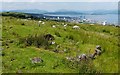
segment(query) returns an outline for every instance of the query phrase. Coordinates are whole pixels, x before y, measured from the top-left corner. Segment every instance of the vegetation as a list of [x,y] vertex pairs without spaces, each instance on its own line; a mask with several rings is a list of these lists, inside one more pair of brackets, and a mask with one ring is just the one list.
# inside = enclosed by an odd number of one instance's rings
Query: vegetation
[[[26,18],[21,18],[10,15],[8,16],[4,15],[0,18],[2,18],[2,39],[0,39],[0,42],[2,42],[2,53],[0,54],[2,58],[2,72],[5,73],[16,73],[20,72],[25,73],[117,73],[118,71],[118,48],[120,48],[120,45],[119,40],[120,34],[118,33],[119,27],[111,26],[103,26],[98,24],[94,25],[86,24],[79,24],[64,22],[64,23],[69,25],[65,29],[63,25],[62,24],[63,22],[42,19],[41,21],[46,22],[43,26],[42,23],[39,27],[38,22],[39,20],[30,19]],[[94,60],[81,61],[79,62],[75,60],[71,61],[67,60],[66,57],[72,57],[77,58],[75,57],[83,53],[88,55],[93,53],[96,46],[96,45],[100,45],[102,48],[102,53],[99,57],[98,55]],[[40,65],[32,64],[30,59],[35,57],[40,57],[43,61]],[[47,34],[50,34],[54,36],[54,40],[55,44],[48,44],[52,41],[45,40],[43,36]],[[81,28],[79,29],[72,29],[72,26],[77,25]],[[56,25],[56,28],[53,28],[52,25]],[[15,14],[14,12],[13,15]]]

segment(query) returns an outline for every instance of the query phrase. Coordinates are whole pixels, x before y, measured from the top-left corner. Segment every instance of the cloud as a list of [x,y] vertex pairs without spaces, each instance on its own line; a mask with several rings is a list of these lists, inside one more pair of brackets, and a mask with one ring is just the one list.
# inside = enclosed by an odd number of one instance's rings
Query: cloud
[[119,2],[119,0],[0,0],[0,2]]

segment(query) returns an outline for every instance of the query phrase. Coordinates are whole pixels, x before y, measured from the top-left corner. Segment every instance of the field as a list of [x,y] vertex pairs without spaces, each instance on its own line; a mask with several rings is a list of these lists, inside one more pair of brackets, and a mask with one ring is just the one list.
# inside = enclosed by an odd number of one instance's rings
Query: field
[[[2,72],[5,73],[117,73],[118,71],[118,49],[120,46],[118,41],[119,41],[120,34],[118,33],[119,27],[111,26],[104,26],[97,24],[93,25],[87,24],[80,24],[64,22],[63,21],[59,22],[50,20],[40,19],[41,21],[45,23],[46,24],[40,24],[40,26],[39,27],[38,22],[40,20],[29,19],[25,19],[9,16],[3,16],[1,17],[2,21],[2,28],[1,26],[2,32],[2,39],[0,39],[2,43],[2,51],[1,55],[2,59]],[[52,45],[42,45],[38,46],[38,44],[36,45],[32,44],[27,46],[24,40],[26,38],[31,38],[36,35],[38,39],[40,41],[39,39],[43,39],[42,38],[38,36],[41,36],[46,34],[50,34],[54,36],[55,40],[52,40],[56,43]],[[95,56],[97,57],[93,60],[89,59],[88,61],[78,61],[80,62],[66,60],[66,57],[72,57],[76,58],[79,55],[84,54],[88,55],[93,53],[95,49],[96,45],[100,45],[102,49],[102,54],[99,56]],[[39,57],[44,61],[38,64],[33,64],[30,59],[35,57]],[[76,25],[80,27],[80,29],[73,29],[72,27]],[[65,28],[63,25],[63,23],[68,25]],[[51,26],[53,25],[57,26],[54,28]],[[44,41],[40,42],[43,43]]]

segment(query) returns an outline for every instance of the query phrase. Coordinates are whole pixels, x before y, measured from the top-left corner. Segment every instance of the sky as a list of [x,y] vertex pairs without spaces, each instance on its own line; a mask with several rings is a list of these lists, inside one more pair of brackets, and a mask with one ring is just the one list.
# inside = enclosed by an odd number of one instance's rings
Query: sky
[[0,0],[0,2],[118,2],[120,0]]
[[36,9],[50,11],[55,11],[63,9],[62,10],[64,9],[65,10],[83,10],[81,11],[90,10],[117,10],[118,8],[118,3],[116,2],[2,2],[2,8],[0,10],[16,10],[31,9]]

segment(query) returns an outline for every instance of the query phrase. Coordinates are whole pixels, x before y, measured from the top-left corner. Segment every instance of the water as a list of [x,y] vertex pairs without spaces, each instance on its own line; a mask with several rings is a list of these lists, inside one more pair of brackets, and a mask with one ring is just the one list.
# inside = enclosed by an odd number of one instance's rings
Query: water
[[86,19],[90,19],[96,21],[100,23],[106,21],[107,21],[108,24],[113,24],[118,25],[118,15],[117,14],[113,14],[99,15],[54,15],[48,14],[46,15],[53,16],[63,16],[76,17],[85,16]]

